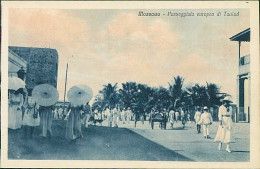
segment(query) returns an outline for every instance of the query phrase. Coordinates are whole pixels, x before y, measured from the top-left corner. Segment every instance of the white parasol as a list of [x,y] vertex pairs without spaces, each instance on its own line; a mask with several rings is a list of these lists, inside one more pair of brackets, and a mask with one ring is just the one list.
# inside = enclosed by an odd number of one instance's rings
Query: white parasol
[[93,93],[91,88],[86,85],[76,85],[72,87],[71,87],[68,92],[67,96],[69,101],[70,101],[72,105],[78,106],[83,105],[88,102],[90,101],[93,96]]
[[26,85],[24,81],[21,79],[17,77],[8,77],[8,89],[15,90],[17,90],[21,88],[25,88],[25,84]]
[[32,92],[32,96],[35,100],[38,105],[43,106],[49,106],[53,105],[57,102],[59,98],[59,94],[56,88],[48,84],[42,84],[35,87]]

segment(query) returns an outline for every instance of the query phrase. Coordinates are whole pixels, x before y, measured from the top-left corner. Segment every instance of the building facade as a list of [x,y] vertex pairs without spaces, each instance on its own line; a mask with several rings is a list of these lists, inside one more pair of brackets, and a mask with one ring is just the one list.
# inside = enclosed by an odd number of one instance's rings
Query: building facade
[[250,69],[250,54],[242,55],[241,54],[241,47],[242,43],[249,43],[250,41],[250,28],[247,29],[235,35],[230,38],[231,41],[237,41],[238,43],[238,61],[239,61],[238,65],[239,71],[237,77],[237,100],[238,108],[237,119],[235,120],[239,121],[250,122],[250,96],[251,88]]
[[13,76],[17,77],[17,73],[22,67],[25,71],[27,68],[27,62],[22,58],[15,53],[10,49],[8,49],[8,76]]
[[58,53],[56,49],[44,48],[21,47],[20,47],[9,46],[9,49],[19,56],[27,62],[26,75],[26,81],[25,79],[27,89],[30,96],[33,89],[36,85],[43,84],[49,84],[57,88],[58,64]]

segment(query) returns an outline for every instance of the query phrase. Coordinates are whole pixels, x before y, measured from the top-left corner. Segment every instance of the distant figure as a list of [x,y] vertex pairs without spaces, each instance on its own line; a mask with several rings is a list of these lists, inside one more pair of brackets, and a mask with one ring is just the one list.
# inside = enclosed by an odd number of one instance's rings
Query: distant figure
[[91,108],[89,104],[89,102],[87,102],[83,108],[82,120],[84,127],[84,128],[88,128],[89,118],[90,120],[91,114]]
[[131,109],[130,108],[129,106],[126,112],[127,119],[127,123],[130,124],[132,113]]
[[232,114],[230,110],[229,109],[229,103],[230,101],[226,97],[224,100],[223,98],[222,104],[219,108],[218,117],[219,121],[219,125],[215,139],[215,141],[219,142],[219,144],[218,149],[221,150],[222,144],[224,143],[228,144],[226,146],[226,151],[230,153],[231,152],[230,148],[231,134],[231,126],[232,120],[231,118]]
[[174,116],[175,113],[172,108],[169,113],[169,121],[171,125],[171,129],[173,129],[174,119],[175,121]]
[[113,115],[111,112],[111,111],[108,107],[105,112],[107,116],[108,127],[112,127]]
[[60,106],[57,111],[58,115],[58,119],[63,118],[63,110],[62,106]]
[[175,118],[176,124],[179,118],[179,114],[178,109],[175,113]]
[[180,113],[181,121],[184,129],[185,126],[186,120],[186,114],[182,108],[180,108]]
[[41,132],[40,136],[44,137],[45,138],[49,136],[50,138],[52,135],[52,127],[53,113],[52,111],[54,107],[52,106],[40,106],[39,108],[40,122],[40,126]]
[[29,96],[26,102],[26,108],[25,112],[23,116],[23,119],[22,123],[24,130],[24,136],[26,139],[29,135],[29,138],[32,138],[33,132],[35,127],[40,125],[40,119],[38,110],[38,106],[36,104],[35,99],[34,101],[33,97]]
[[81,138],[83,137],[81,129],[81,111],[83,111],[83,105],[81,106],[77,106],[69,105],[69,109],[68,116],[67,114],[68,119],[66,127],[66,139],[70,141],[76,140],[77,138]]
[[196,122],[197,132],[200,133],[201,133],[201,126],[200,122],[201,114],[200,107],[197,107],[197,110],[194,116],[195,124]]
[[59,119],[58,108],[55,108],[53,112],[54,112],[54,119]]
[[201,116],[200,122],[203,126],[202,125],[203,129],[203,132],[204,136],[206,139],[210,138],[209,133],[209,127],[212,123],[213,121],[212,117],[208,110],[208,108],[206,105],[203,109],[203,114]]
[[9,103],[8,116],[8,128],[13,129],[17,129],[21,128],[22,122],[22,107],[24,103],[24,99],[22,94],[23,90],[24,89],[18,89],[17,91],[11,90],[10,89],[9,96],[9,100],[8,98]]
[[121,120],[123,124],[125,124],[126,118],[125,114],[126,116],[125,109],[124,107],[121,112]]
[[118,108],[114,107],[116,108],[114,108],[112,114],[113,112],[113,117],[114,127],[118,127],[118,122],[119,112]]
[[190,124],[191,122],[191,117],[190,119],[191,116],[189,112],[187,114],[187,120]]

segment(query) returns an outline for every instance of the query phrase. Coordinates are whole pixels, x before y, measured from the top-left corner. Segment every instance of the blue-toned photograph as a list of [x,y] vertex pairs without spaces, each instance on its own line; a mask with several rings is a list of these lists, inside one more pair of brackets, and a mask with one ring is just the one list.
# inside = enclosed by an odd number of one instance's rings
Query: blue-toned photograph
[[10,8],[8,12],[8,154],[8,160],[113,160],[136,161],[170,161],[193,162],[250,162],[251,77],[250,70],[250,8],[212,9],[74,9],[28,8]]

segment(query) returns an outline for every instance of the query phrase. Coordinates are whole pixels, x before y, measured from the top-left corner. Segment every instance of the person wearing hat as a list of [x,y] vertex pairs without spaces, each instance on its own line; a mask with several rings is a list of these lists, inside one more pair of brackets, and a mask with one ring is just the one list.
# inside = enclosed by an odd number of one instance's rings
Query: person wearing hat
[[196,123],[197,130],[198,134],[201,133],[201,126],[200,122],[201,114],[202,114],[200,110],[200,108],[198,105],[197,109],[196,113],[195,111],[194,119]]
[[222,100],[222,104],[219,108],[218,117],[219,121],[219,125],[215,139],[216,142],[220,142],[219,143],[218,149],[221,150],[223,142],[224,143],[226,143],[226,151],[230,153],[231,152],[230,149],[231,131],[231,121],[232,123],[231,117],[232,113],[229,110],[229,103],[231,102],[227,97]]
[[213,120],[211,115],[208,110],[208,108],[206,105],[203,109],[203,114],[201,116],[200,123],[202,124],[204,137],[207,139],[210,138],[209,133],[209,126],[212,124]]

